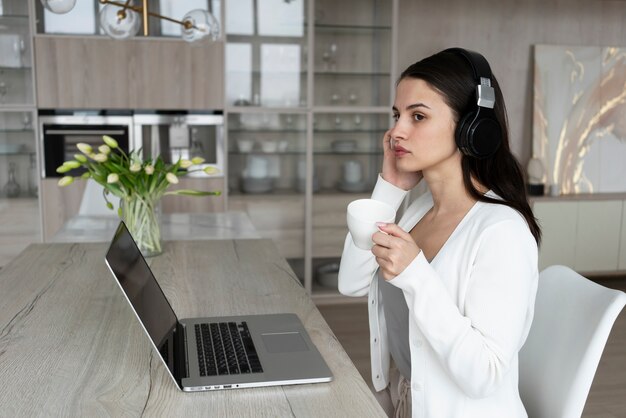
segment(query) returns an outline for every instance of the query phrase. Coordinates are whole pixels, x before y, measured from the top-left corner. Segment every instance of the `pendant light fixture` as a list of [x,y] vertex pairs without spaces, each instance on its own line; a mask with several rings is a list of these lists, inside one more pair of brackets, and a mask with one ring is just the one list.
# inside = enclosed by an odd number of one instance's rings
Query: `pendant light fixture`
[[[107,35],[115,39],[127,39],[136,35],[143,25],[143,36],[149,36],[149,16],[154,17],[181,25],[182,38],[189,42],[197,42],[203,40],[210,40],[214,41],[219,38],[220,30],[218,21],[208,10],[198,9],[189,11],[181,21],[149,11],[148,0],[140,0],[141,6],[136,5],[134,0],[119,1],[111,0],[98,0],[104,5],[99,14],[100,26]],[[41,0],[44,7],[55,13],[67,13],[74,7],[76,0]]]
[[42,5],[48,10],[54,13],[59,14],[64,14],[68,12],[73,9],[76,3],[76,0],[41,0]]

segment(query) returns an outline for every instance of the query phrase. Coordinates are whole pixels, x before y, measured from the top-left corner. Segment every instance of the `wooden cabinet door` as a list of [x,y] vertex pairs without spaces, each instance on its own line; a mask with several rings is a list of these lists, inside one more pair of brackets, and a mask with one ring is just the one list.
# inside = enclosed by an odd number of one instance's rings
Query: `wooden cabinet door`
[[123,108],[130,108],[129,98],[132,81],[129,75],[129,43],[99,38],[77,37],[34,37],[35,65],[38,108],[104,108],[108,109]]
[[580,272],[591,272],[614,271],[618,266],[618,258],[622,212],[622,201],[616,200],[612,201],[578,201],[577,233],[576,238],[576,253],[574,269]]
[[539,250],[539,269],[542,270],[551,265],[559,264],[568,266],[574,269],[576,249],[575,247],[578,213],[578,202],[535,202],[533,206],[533,211],[542,229],[542,241]]
[[223,42],[214,42],[199,46],[193,46],[181,40],[161,39],[143,39],[119,41],[94,37],[46,37],[35,37],[36,74],[37,86],[37,102],[39,108],[100,109],[193,109],[202,110],[223,108]]

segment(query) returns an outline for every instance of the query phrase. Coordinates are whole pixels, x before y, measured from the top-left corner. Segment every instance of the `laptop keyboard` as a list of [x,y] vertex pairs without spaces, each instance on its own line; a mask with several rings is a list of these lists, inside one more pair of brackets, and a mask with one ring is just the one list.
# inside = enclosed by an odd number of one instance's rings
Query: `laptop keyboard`
[[237,323],[233,322],[220,322],[218,323],[204,323],[195,325],[199,370],[201,376],[227,375],[253,373],[259,373],[263,372],[257,353],[246,322]]

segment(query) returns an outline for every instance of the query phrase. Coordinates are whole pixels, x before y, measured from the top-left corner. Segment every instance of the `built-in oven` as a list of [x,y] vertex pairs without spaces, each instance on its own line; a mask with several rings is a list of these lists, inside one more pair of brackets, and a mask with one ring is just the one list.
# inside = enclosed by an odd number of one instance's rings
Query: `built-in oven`
[[202,157],[205,163],[192,167],[193,171],[188,175],[204,177],[210,175],[199,169],[207,167],[212,167],[216,169],[211,176],[216,177],[224,177],[225,159],[224,134],[224,120],[222,114],[166,112],[156,112],[149,114],[134,114],[133,119],[135,140],[142,148],[144,158],[161,155],[166,163],[175,163],[179,158],[188,159],[195,157]]
[[41,137],[41,155],[43,155],[42,177],[60,177],[66,175],[78,176],[84,172],[83,168],[74,169],[65,174],[60,174],[55,171],[63,162],[74,159],[74,155],[81,152],[77,149],[77,143],[85,143],[90,145],[96,150],[103,142],[102,135],[107,135],[117,140],[120,148],[126,152],[135,148],[133,132],[133,121],[132,116],[69,115],[68,115],[56,115],[52,116],[40,116],[39,121]]

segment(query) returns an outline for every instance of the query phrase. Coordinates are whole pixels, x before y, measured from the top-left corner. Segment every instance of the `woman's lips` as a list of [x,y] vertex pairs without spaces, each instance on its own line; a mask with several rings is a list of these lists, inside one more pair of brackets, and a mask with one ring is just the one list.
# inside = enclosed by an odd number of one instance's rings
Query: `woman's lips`
[[394,151],[396,157],[400,157],[405,155],[409,153],[410,152],[406,149],[400,146],[396,145]]

